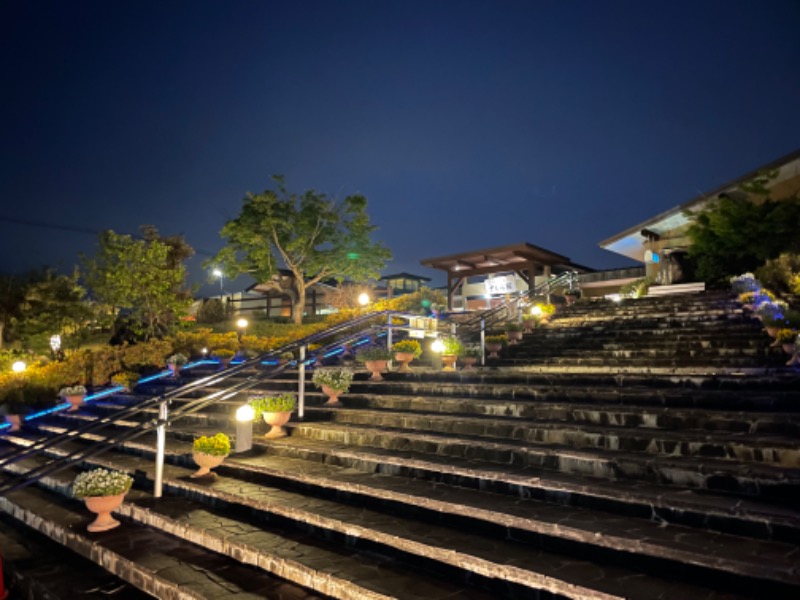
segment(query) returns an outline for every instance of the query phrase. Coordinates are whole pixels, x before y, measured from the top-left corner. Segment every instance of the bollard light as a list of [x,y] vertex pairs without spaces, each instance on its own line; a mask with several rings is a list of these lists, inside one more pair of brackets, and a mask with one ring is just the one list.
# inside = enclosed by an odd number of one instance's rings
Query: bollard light
[[361,293],[358,298],[358,302],[361,306],[365,306],[369,304],[370,300],[370,296],[366,293]]
[[534,305],[531,309],[530,313],[534,316],[538,317],[542,315],[542,307],[539,305]]
[[252,450],[253,425],[253,421],[255,414],[253,407],[248,404],[239,407],[236,412],[236,428],[235,453],[243,453]]
[[25,362],[23,361],[17,361],[12,364],[12,371],[16,373],[19,373],[25,371],[27,366]]
[[433,352],[440,353],[444,351],[444,344],[441,339],[437,338],[431,345],[431,349]]

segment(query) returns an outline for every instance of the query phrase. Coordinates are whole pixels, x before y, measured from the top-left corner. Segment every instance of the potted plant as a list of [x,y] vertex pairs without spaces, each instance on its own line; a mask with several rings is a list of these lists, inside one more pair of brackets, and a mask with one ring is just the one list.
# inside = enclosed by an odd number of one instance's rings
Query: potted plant
[[581,297],[582,294],[579,288],[572,288],[565,291],[564,294],[565,302],[567,305],[571,305],[577,300]]
[[124,391],[133,391],[139,379],[139,374],[132,371],[123,371],[112,375],[111,380],[112,386],[122,387]]
[[176,376],[181,368],[188,363],[188,357],[182,353],[175,353],[167,358],[166,361],[167,366],[172,373],[173,376]]
[[20,430],[24,419],[23,415],[27,411],[23,392],[23,388],[25,383],[24,379],[17,377],[13,377],[4,381],[0,394],[0,407],[11,432],[15,432]]
[[[787,327],[787,321],[783,315],[776,315],[774,316],[766,315],[761,318],[767,334],[771,337],[776,338],[779,331],[782,329]],[[775,345],[778,345],[776,341]]]
[[111,512],[117,509],[123,501],[125,495],[131,488],[133,480],[128,474],[117,471],[98,468],[91,471],[80,473],[73,482],[73,494],[76,498],[84,500],[88,509],[97,514],[96,519],[86,527],[91,532],[106,531],[117,527],[120,523],[111,516]]
[[766,318],[773,320],[782,320],[788,307],[785,302],[778,300],[774,302],[769,301],[761,303],[754,311],[756,317],[763,321]]
[[286,432],[283,427],[289,420],[296,406],[296,397],[290,393],[284,393],[279,395],[273,395],[257,396],[250,399],[248,404],[253,408],[255,420],[262,416],[265,423],[271,426],[270,431],[265,434],[265,438],[272,439],[286,436]]
[[313,374],[312,380],[315,386],[322,389],[323,393],[327,395],[328,399],[325,405],[336,406],[340,404],[338,397],[349,390],[354,374],[352,370],[348,368],[327,368],[323,367],[315,370]]
[[748,272],[741,275],[731,277],[730,280],[732,291],[737,294],[741,294],[750,291],[757,291],[760,287],[760,283],[755,278],[753,274]]
[[219,361],[222,368],[228,367],[231,361],[235,354],[234,351],[227,348],[221,348],[212,350],[212,356],[216,357]]
[[470,370],[474,370],[474,365],[480,360],[481,356],[481,350],[479,346],[475,345],[470,345],[465,348],[462,360],[465,366],[464,369],[469,371]]
[[507,337],[501,334],[499,335],[491,335],[485,336],[484,342],[486,350],[490,351],[489,358],[499,358],[499,353],[507,341]]
[[371,344],[366,346],[360,347],[356,352],[356,362],[364,364],[367,369],[372,373],[371,380],[377,381],[384,380],[380,373],[386,369],[391,355],[388,349],[383,346]]
[[283,365],[287,364],[293,360],[294,360],[294,355],[291,351],[282,352],[279,356],[278,361],[279,365]]
[[396,343],[392,346],[392,350],[394,357],[400,364],[398,372],[408,373],[412,372],[409,366],[410,362],[422,355],[422,348],[418,341],[411,339],[406,339]]
[[783,328],[778,331],[775,337],[776,343],[782,347],[784,351],[791,356],[791,358],[787,365],[794,364],[794,356],[796,352],[796,347],[795,342],[798,336],[798,331],[788,328]]
[[223,433],[218,433],[213,436],[202,436],[195,439],[193,443],[193,460],[201,468],[190,476],[194,478],[208,476],[215,476],[211,469],[219,466],[230,453],[231,448],[229,437]]
[[509,345],[513,345],[519,342],[522,338],[522,324],[515,322],[507,322],[504,328]]
[[67,401],[72,407],[68,410],[71,412],[77,411],[80,405],[82,404],[87,393],[87,389],[82,385],[64,386],[58,393],[59,397]]
[[458,338],[450,336],[441,338],[443,348],[441,357],[442,355],[443,370],[448,371],[454,371],[456,362],[459,356],[463,355],[464,351],[464,345]]

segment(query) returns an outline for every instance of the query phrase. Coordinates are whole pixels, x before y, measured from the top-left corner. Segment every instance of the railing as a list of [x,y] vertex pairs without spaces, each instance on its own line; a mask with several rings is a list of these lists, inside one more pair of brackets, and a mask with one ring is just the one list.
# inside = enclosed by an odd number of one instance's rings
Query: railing
[[[196,413],[212,404],[257,386],[295,364],[298,368],[298,417],[304,418],[305,367],[320,355],[330,355],[346,345],[357,345],[366,342],[365,335],[379,335],[385,330],[388,348],[392,345],[393,329],[411,329],[410,325],[397,325],[392,322],[394,318],[411,319],[419,316],[389,311],[383,311],[364,315],[285,345],[272,351],[229,368],[223,372],[198,379],[169,392],[146,400],[134,406],[121,409],[107,416],[44,440],[39,440],[22,449],[0,456],[0,468],[41,453],[66,441],[77,438],[136,415],[158,407],[158,418],[143,422],[129,429],[107,437],[89,446],[49,460],[43,464],[0,484],[0,495],[31,484],[46,476],[56,473],[79,461],[96,456],[115,446],[133,439],[155,429],[157,434],[154,484],[154,497],[161,497],[163,490],[163,472],[166,450],[166,429],[172,421]],[[261,372],[202,397],[191,400],[170,415],[168,408],[173,401],[197,389],[217,386],[244,371],[248,371],[266,360],[296,349],[299,353],[299,359],[266,372]],[[308,349],[310,345],[330,338],[337,338],[310,355]]]
[[474,317],[458,322],[454,334],[463,337],[480,332],[481,364],[485,366],[485,338],[487,327],[502,321],[507,322],[513,320],[521,321],[524,308],[531,304],[532,299],[538,296],[549,296],[555,289],[565,287],[569,290],[577,289],[578,283],[578,275],[576,271],[570,271],[544,281],[530,290],[516,292],[508,295],[505,301],[497,306],[477,313]]

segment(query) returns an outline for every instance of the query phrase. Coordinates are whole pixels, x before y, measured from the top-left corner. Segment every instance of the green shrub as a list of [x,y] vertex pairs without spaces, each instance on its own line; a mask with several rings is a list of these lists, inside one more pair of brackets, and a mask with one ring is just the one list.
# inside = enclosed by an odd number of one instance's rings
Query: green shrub
[[223,433],[218,433],[213,436],[202,436],[194,440],[193,445],[193,452],[216,456],[229,456],[231,449],[229,437]]
[[375,345],[366,345],[358,348],[355,353],[355,358],[357,362],[362,363],[369,361],[378,361],[389,360],[391,356],[390,351],[385,346]]
[[225,306],[221,300],[217,298],[212,298],[203,303],[198,310],[196,317],[198,323],[210,323],[208,324],[218,323],[224,321],[227,317]]
[[289,412],[294,412],[297,403],[295,395],[289,392],[278,395],[271,395],[259,396],[251,398],[248,403],[253,409],[255,413],[254,419],[260,420],[264,413]]
[[422,353],[422,349],[420,344],[418,341],[411,339],[406,339],[393,344],[391,350],[395,353],[413,353],[415,358],[418,358]]
[[352,370],[343,368],[319,368],[314,371],[312,380],[315,386],[319,388],[326,386],[341,393],[346,393],[349,389],[354,375]]
[[442,355],[449,355],[462,356],[464,353],[464,345],[458,338],[454,337],[445,337],[441,339],[443,347]]
[[619,293],[622,297],[631,298],[638,298],[646,295],[649,291],[649,287],[655,283],[655,279],[652,277],[645,277],[630,282],[621,286]]

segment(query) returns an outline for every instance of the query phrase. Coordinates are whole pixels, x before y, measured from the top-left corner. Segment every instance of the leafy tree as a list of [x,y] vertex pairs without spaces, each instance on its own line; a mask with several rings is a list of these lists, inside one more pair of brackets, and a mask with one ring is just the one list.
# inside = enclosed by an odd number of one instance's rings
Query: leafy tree
[[18,277],[10,275],[2,275],[0,278],[0,348],[3,347],[7,327],[11,324],[12,320],[19,315],[20,306],[24,297],[25,286],[22,280]]
[[79,285],[77,271],[70,276],[57,274],[51,270],[47,269],[31,275],[25,287],[24,294],[19,307],[19,313],[15,321],[15,332],[30,346],[37,345],[32,342],[38,336],[46,339],[39,341],[39,346],[48,347],[50,335],[58,334],[64,337],[76,336],[91,322],[94,315],[93,308],[86,298],[86,290]]
[[694,216],[694,221],[687,233],[693,242],[688,253],[695,262],[698,277],[710,282],[718,282],[740,273],[753,271],[769,259],[775,258],[783,252],[797,252],[800,248],[800,238],[796,229],[800,221],[800,201],[797,197],[776,201],[768,199],[761,201],[752,201],[746,198],[722,196],[711,207]]
[[148,239],[138,239],[109,230],[99,235],[99,249],[94,257],[83,257],[87,283],[98,300],[112,307],[114,314],[127,316],[129,326],[134,333],[145,338],[159,337],[169,331],[178,316],[186,311],[190,302],[190,296],[185,287],[186,269],[182,258],[178,258],[174,247],[157,237],[157,232]]
[[[366,212],[367,199],[360,195],[349,196],[339,203],[325,194],[310,190],[301,194],[289,193],[285,188],[283,178],[275,176],[276,190],[267,190],[259,194],[246,194],[240,216],[226,223],[220,233],[227,244],[212,261],[207,261],[206,266],[219,265],[233,277],[247,272],[263,286],[288,296],[292,304],[292,320],[299,325],[302,321],[308,286],[328,278],[361,282],[378,276],[380,270],[391,257],[391,252],[380,243],[371,241],[370,236],[376,229],[370,222]],[[289,273],[281,272],[281,264]]]

